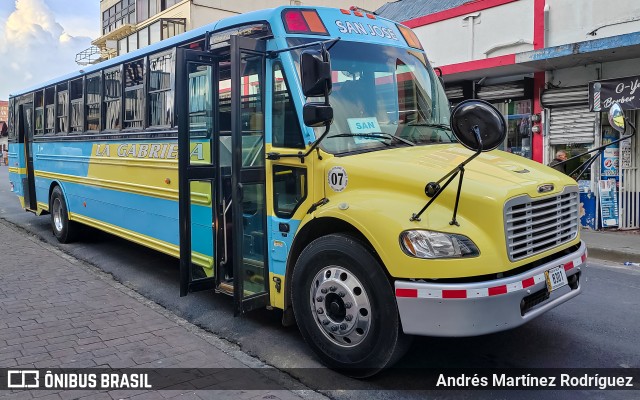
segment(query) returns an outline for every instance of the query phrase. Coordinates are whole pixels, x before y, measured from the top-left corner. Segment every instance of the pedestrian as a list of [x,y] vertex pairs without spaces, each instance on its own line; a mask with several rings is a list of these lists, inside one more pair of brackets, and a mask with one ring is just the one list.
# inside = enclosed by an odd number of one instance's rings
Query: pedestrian
[[555,159],[551,162],[550,166],[555,169],[565,174],[567,173],[567,167],[566,163],[562,163],[567,160],[567,154],[564,150],[560,150],[556,152],[556,154]]

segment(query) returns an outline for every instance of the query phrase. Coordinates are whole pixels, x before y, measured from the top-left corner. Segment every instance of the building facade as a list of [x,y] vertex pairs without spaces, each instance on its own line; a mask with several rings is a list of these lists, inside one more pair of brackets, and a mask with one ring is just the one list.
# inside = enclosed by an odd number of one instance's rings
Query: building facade
[[[401,0],[385,4],[375,12],[379,15],[401,21],[414,29],[426,50],[431,63],[441,71],[450,101],[454,104],[468,98],[477,98],[489,101],[501,111],[508,125],[508,134],[501,148],[548,165],[557,152],[562,150],[572,157],[620,137],[609,125],[607,111],[613,102],[619,102],[632,122],[640,123],[640,102],[636,103],[635,98],[640,99],[640,4],[632,0],[618,0],[614,3],[597,0]],[[640,229],[640,174],[637,169],[640,152],[637,138],[633,137],[605,150],[603,155],[579,178],[583,202],[583,226],[594,228]],[[579,164],[578,159],[567,164],[567,171],[572,172]]]
[[374,10],[384,4],[384,0],[266,0],[232,2],[219,0],[100,0],[101,36],[92,42],[93,46],[77,55],[75,61],[82,65],[94,63],[144,47],[192,29],[200,27],[226,17],[251,11],[285,5],[309,5],[347,8],[354,6],[369,10]]

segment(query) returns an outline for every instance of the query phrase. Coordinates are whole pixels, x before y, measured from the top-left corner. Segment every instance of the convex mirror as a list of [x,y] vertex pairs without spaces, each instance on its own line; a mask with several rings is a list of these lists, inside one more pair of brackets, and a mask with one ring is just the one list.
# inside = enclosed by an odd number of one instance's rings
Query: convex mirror
[[[453,110],[451,116],[451,127],[454,134],[460,143],[467,148],[474,151],[490,151],[498,147],[504,142],[507,132],[506,124],[503,116],[497,109],[486,101],[473,99],[460,102]],[[478,143],[475,132],[477,126],[482,143]]]
[[616,130],[621,133],[624,133],[626,129],[626,123],[623,110],[619,104],[615,102],[609,110],[608,116],[609,124]]

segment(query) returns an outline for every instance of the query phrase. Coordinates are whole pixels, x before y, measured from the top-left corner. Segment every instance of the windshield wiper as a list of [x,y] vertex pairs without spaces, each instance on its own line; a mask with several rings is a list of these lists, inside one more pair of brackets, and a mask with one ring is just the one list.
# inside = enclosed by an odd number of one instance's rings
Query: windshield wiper
[[[415,143],[401,137],[386,133],[382,132],[370,133],[342,133],[329,136],[326,138],[343,137],[356,137],[376,139],[387,139],[396,140],[411,146],[415,146]],[[383,141],[388,147],[390,144]]]
[[432,123],[420,122],[422,123],[409,123],[406,125],[411,126],[422,126],[436,128],[447,130],[451,130],[450,126],[446,124]]

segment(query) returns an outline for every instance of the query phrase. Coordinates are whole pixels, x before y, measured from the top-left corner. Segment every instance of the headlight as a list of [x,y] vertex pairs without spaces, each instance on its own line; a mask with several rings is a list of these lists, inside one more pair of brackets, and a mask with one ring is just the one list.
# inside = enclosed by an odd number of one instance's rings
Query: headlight
[[405,253],[413,257],[430,259],[439,258],[450,258],[471,257],[478,256],[480,252],[475,244],[468,238],[462,235],[423,230],[410,230],[401,233],[400,238],[401,247]]

